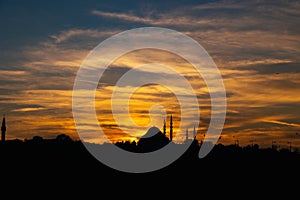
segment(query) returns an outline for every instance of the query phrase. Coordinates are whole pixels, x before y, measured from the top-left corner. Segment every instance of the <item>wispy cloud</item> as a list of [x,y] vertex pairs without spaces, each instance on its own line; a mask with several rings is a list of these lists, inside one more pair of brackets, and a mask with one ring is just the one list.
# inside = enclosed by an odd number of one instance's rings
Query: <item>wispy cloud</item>
[[70,38],[79,37],[88,37],[101,39],[105,37],[108,37],[115,34],[121,31],[117,30],[113,31],[114,30],[105,31],[101,31],[94,29],[69,29],[71,30],[66,30],[61,32],[61,33],[54,35],[49,36],[55,40],[55,43],[60,43],[69,40]]
[[226,64],[229,66],[232,67],[240,67],[247,66],[262,65],[277,64],[281,64],[292,63],[295,61],[288,59],[281,59],[271,58],[267,58],[263,60],[246,60],[234,61],[230,61]]
[[14,76],[23,75],[27,72],[26,71],[14,70],[0,70],[0,74],[1,78],[4,78],[6,76]]
[[179,16],[177,15],[175,19],[173,13],[172,14],[158,14],[154,17],[139,17],[133,14],[125,13],[119,13],[107,12],[96,10],[92,10],[91,13],[98,16],[117,19],[131,22],[148,24],[153,25],[162,25],[183,26],[192,26],[204,24],[207,24],[211,22],[211,20],[205,19],[199,19],[195,20],[195,18],[184,15]]
[[46,109],[41,107],[35,108],[30,107],[26,108],[21,108],[12,110],[12,112],[25,112],[38,111]]
[[285,121],[271,120],[267,120],[263,122],[273,123],[276,124],[289,126],[296,127],[300,127],[300,124],[293,123],[283,122]]
[[146,23],[153,24],[155,21],[150,18],[144,18],[133,15],[122,13],[117,13],[107,12],[96,10],[92,10],[91,13],[98,16],[113,18],[129,21],[136,22]]

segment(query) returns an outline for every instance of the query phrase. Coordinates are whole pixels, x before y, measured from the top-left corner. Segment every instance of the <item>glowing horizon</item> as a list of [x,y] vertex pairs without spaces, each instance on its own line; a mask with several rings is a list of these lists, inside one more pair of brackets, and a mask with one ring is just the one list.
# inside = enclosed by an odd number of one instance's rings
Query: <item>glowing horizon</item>
[[[74,2],[74,7],[70,8],[71,17],[66,17],[65,8],[56,2],[50,3],[57,8],[56,19],[53,18],[53,13],[30,1],[25,4],[16,5],[6,1],[1,4],[2,30],[0,53],[0,114],[6,116],[7,132],[7,139],[29,139],[36,135],[46,138],[52,138],[59,134],[67,134],[75,139],[79,139],[73,120],[72,109],[72,92],[75,76],[82,62],[92,49],[102,41],[115,34],[132,28],[150,26],[160,26],[176,30],[186,34],[201,44],[213,58],[222,75],[227,94],[227,116],[220,143],[234,144],[237,139],[241,145],[248,145],[253,141],[262,146],[269,148],[274,140],[283,147],[292,141],[293,147],[300,147],[300,121],[299,113],[300,107],[300,98],[299,94],[300,78],[299,64],[300,44],[299,30],[300,8],[299,3],[282,1],[240,2],[188,2],[184,5],[164,5],[158,1],[153,1],[149,8],[141,8],[140,4],[133,4],[129,11],[126,5],[98,2],[93,5],[78,5]],[[115,89],[123,89],[126,93],[126,88],[116,88],[114,84],[122,74],[138,66],[151,63],[157,63],[169,66],[181,72],[189,81],[195,90],[200,108],[200,117],[198,121],[183,120],[184,127],[192,130],[194,124],[200,124],[197,131],[200,141],[206,133],[210,118],[211,106],[209,91],[204,81],[198,77],[192,66],[179,56],[156,50],[147,49],[140,51],[132,52],[115,60],[100,80],[96,93],[95,105],[98,120],[111,141],[133,140],[145,133],[150,126],[155,125],[161,130],[164,116],[168,116],[173,113],[175,132],[184,139],[185,130],[178,130],[178,124],[180,120],[179,105],[171,91],[160,85],[147,85],[135,91],[130,100],[130,114],[134,123],[143,127],[139,129],[133,128],[128,121],[121,124],[132,136],[125,135],[116,123],[110,111],[110,96]],[[97,131],[100,127],[87,121],[86,128]],[[44,10],[44,15],[37,17],[35,10]],[[25,17],[22,11],[23,7],[28,8],[28,13]],[[163,73],[154,71],[143,71],[150,74]],[[177,80],[174,79],[165,80],[171,83]],[[36,24],[30,23],[36,19]],[[101,142],[101,139],[91,141]]]

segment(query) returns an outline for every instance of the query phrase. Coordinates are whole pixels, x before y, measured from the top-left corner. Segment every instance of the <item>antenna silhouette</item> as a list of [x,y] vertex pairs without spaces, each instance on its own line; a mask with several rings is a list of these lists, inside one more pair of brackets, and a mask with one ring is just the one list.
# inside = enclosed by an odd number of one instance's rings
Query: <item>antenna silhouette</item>
[[3,117],[1,129],[1,141],[4,142],[5,142],[6,138],[6,124],[5,115],[3,115]]
[[170,122],[170,141],[174,140],[173,139],[173,118],[171,113]]
[[166,135],[166,119],[164,118],[163,130],[163,134]]

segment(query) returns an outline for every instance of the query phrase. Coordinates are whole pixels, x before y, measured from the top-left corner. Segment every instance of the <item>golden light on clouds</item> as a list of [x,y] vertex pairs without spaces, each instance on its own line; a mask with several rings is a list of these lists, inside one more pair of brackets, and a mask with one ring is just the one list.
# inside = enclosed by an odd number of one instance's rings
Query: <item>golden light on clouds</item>
[[[242,145],[248,145],[250,140],[255,140],[259,144],[269,146],[271,140],[280,140],[284,143],[289,140],[293,140],[293,145],[300,147],[300,137],[294,134],[300,132],[299,126],[300,100],[300,73],[299,69],[300,57],[299,17],[300,12],[299,3],[291,1],[229,2],[222,1],[211,3],[187,3],[183,6],[167,4],[168,12],[161,12],[161,4],[150,6],[150,10],[145,9],[141,14],[138,6],[129,11],[125,9],[108,9],[104,6],[90,9],[83,6],[81,13],[91,21],[87,28],[85,20],[73,21],[58,20],[56,28],[49,24],[49,29],[37,31],[40,35],[35,35],[36,25],[29,23],[27,29],[20,30],[22,34],[16,35],[4,27],[3,48],[0,55],[0,114],[5,114],[7,121],[7,135],[8,139],[21,138],[30,138],[36,134],[50,139],[61,133],[66,133],[78,140],[72,113],[72,91],[76,73],[82,62],[92,49],[108,37],[132,27],[159,25],[185,33],[201,44],[215,61],[222,75],[227,95],[227,116],[220,143],[232,144],[238,137]],[[126,135],[115,122],[111,112],[111,95],[115,89],[115,84],[122,74],[141,65],[157,63],[171,67],[187,78],[197,95],[200,108],[200,121],[185,123],[185,127],[193,127],[193,123],[199,123],[199,139],[203,138],[210,120],[210,92],[216,92],[207,88],[205,83],[192,66],[179,56],[158,50],[145,49],[124,55],[113,62],[103,75],[96,92],[95,106],[99,123],[113,141],[135,139],[146,132],[145,127],[154,123],[161,129],[163,118],[163,107],[168,115],[174,113],[174,124],[177,128],[179,120],[178,104],[172,92],[161,86],[155,85],[147,85],[135,91],[130,100],[130,121],[121,122],[122,129],[134,136]],[[83,128],[98,131],[99,127],[88,120]],[[176,83],[175,78],[165,79],[166,84]],[[161,72],[147,70],[142,72],[154,75]],[[52,17],[45,14],[41,18],[46,21]],[[36,19],[35,12],[29,12],[24,18],[31,15]],[[175,130],[180,136],[184,135],[184,130]],[[24,27],[14,21],[12,27]],[[142,127],[132,129],[132,123]],[[118,115],[125,115],[120,108]],[[11,13],[17,16],[20,13]]]
[[[174,125],[174,134],[180,134],[182,139],[184,138],[185,130],[178,130],[181,119],[181,112],[178,100],[173,92],[163,85],[152,84],[144,85],[135,90],[129,99],[114,99],[117,103],[117,110],[118,112],[113,115],[120,115],[122,119],[121,124],[117,124],[112,113],[111,100],[113,91],[116,89],[115,82],[126,72],[146,63],[157,63],[169,66],[184,74],[190,74],[191,76],[187,77],[195,88],[197,88],[196,93],[201,94],[205,94],[207,91],[205,87],[205,83],[198,76],[198,81],[196,82],[193,76],[196,72],[194,68],[182,58],[171,53],[159,50],[149,49],[140,50],[129,53],[115,60],[103,74],[99,82],[99,86],[97,90],[95,107],[96,107],[99,123],[106,134],[111,141],[120,141],[126,139],[132,140],[139,137],[143,136],[151,126],[156,126],[162,130],[163,123],[164,119],[168,121],[171,114],[173,115]],[[190,121],[186,120],[183,127],[192,129],[194,125],[198,124],[198,121]],[[129,117],[121,105],[124,105],[123,101],[129,101]],[[156,75],[163,72],[157,71],[143,71],[143,73],[150,73],[155,80]],[[122,92],[127,93],[131,85],[121,88]],[[166,79],[167,82],[177,81],[175,80]],[[202,113],[205,113],[205,108]]]
[[23,112],[36,111],[43,110],[46,108],[22,108],[13,110],[15,112]]

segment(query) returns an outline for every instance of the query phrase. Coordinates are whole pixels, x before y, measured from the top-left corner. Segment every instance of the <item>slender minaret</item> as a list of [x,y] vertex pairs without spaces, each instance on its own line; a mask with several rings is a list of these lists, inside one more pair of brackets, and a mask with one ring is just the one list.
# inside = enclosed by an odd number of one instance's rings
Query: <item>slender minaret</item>
[[164,118],[163,130],[163,134],[166,135],[166,119]]
[[195,125],[194,127],[193,134],[193,138],[196,139],[196,134]]
[[173,126],[172,115],[171,113],[170,122],[170,141],[172,141],[173,137]]
[[6,127],[5,116],[3,116],[2,124],[1,129],[1,141],[5,142],[3,141],[5,141]]
[[186,144],[188,141],[188,127],[186,130]]

